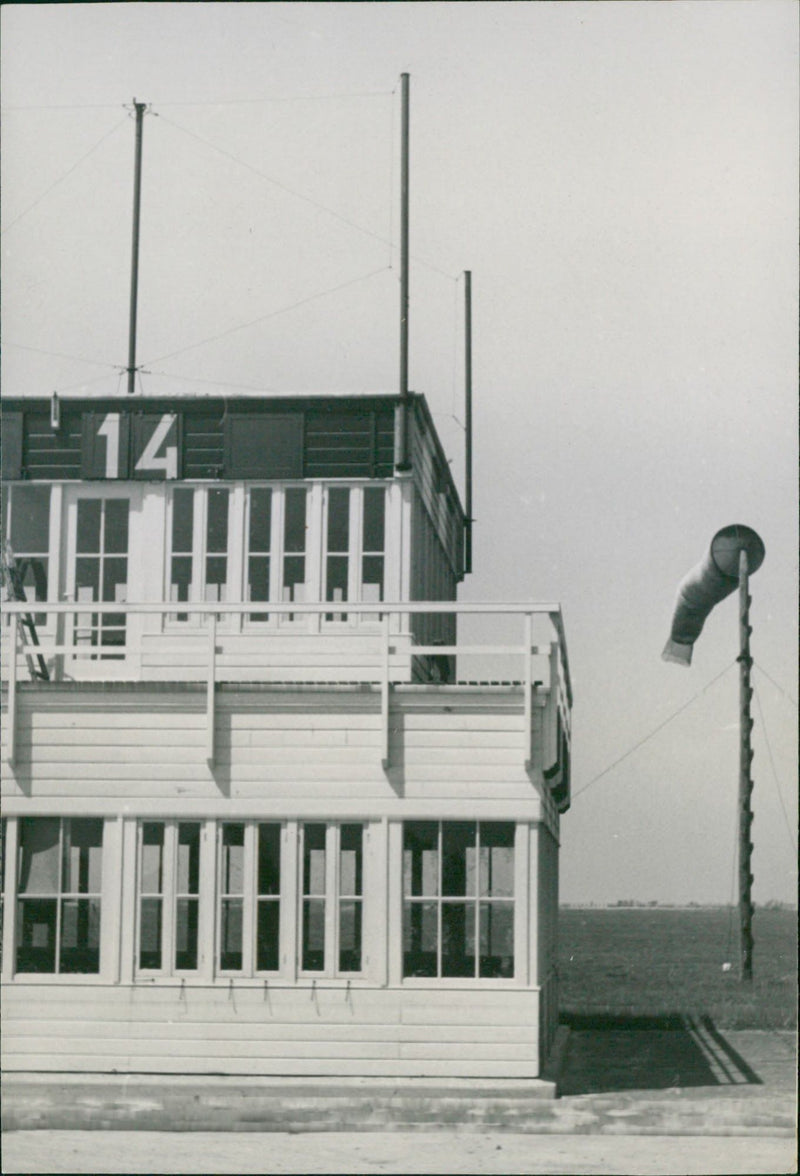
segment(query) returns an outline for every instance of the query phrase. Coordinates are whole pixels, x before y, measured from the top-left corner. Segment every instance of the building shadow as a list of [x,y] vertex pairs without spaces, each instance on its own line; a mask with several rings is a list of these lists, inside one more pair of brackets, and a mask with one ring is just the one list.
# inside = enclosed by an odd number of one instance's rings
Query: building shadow
[[762,1079],[730,1044],[708,1016],[694,1017],[675,1012],[656,1016],[606,1016],[563,1014],[560,1021],[571,1030],[559,1083],[559,1094],[563,1096],[631,1091],[654,1091],[678,1088],[723,1087],[762,1085]]

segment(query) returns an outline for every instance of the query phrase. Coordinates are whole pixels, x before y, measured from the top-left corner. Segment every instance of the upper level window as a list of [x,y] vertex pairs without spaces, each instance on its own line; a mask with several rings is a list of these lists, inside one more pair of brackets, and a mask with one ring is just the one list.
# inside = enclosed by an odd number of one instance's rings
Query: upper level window
[[514,824],[509,822],[454,822],[412,821],[404,823],[403,858],[403,976],[452,977],[513,977],[514,971]]
[[[230,490],[226,487],[175,487],[172,492],[170,525],[169,596],[170,601],[224,601],[229,599]],[[178,613],[175,619],[186,620],[190,614]]]
[[[325,527],[324,599],[331,602],[358,601],[378,602],[384,599],[385,565],[385,519],[386,499],[384,487],[331,487],[326,492]],[[326,613],[326,620],[347,621],[347,613]]]
[[[251,486],[247,494],[247,534],[245,599],[252,602],[285,601],[302,601],[306,598],[308,516],[308,490],[304,487],[287,487]],[[248,619],[252,621],[269,621],[269,612],[250,613]]]
[[[16,485],[2,487],[2,525],[3,545],[7,541],[10,546],[19,579],[28,601],[46,601],[49,595],[50,543],[50,513],[51,489],[49,485]],[[44,614],[36,615],[36,624],[45,624]]]
[[92,974],[99,972],[100,948],[103,820],[90,818],[20,818],[19,829],[16,971],[23,972]]

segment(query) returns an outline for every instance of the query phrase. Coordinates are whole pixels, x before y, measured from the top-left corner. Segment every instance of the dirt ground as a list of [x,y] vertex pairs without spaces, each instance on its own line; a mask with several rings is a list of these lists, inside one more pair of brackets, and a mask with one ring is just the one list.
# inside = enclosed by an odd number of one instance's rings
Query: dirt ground
[[796,1173],[796,1142],[789,1138],[653,1136],[550,1136],[506,1133],[422,1132],[317,1133],[293,1135],[282,1133],[212,1133],[16,1131],[3,1135],[3,1173],[134,1173],[140,1176],[163,1173],[313,1174],[358,1173],[512,1174],[561,1173],[585,1176],[596,1173],[674,1176]]

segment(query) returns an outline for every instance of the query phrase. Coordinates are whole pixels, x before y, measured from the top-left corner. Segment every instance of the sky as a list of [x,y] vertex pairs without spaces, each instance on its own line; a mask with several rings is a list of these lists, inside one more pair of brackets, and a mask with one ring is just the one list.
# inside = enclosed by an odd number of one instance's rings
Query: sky
[[464,480],[463,271],[473,273],[474,571],[460,587],[462,601],[561,601],[574,686],[572,807],[562,821],[561,894],[563,902],[730,902],[734,897],[738,760],[738,621],[735,595],[712,612],[688,670],[661,661],[678,581],[702,558],[716,530],[733,522],[755,527],[766,544],[766,561],[751,581],[754,672],[754,899],[795,901],[797,850],[797,320],[798,7],[790,0],[596,2],[5,5],[2,9],[2,391],[7,395],[125,394],[135,100],[145,102],[138,349],[144,393],[395,391],[399,383],[399,74],[411,76],[411,208],[410,385],[429,402],[460,488]]

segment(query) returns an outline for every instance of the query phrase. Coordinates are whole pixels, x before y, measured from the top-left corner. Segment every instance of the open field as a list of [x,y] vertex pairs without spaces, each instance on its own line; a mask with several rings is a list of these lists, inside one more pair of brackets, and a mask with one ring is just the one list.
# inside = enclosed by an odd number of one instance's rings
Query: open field
[[[757,909],[754,918],[754,980],[747,986],[738,980],[738,912],[725,908],[562,908],[559,924],[560,1009],[563,1020],[610,1018],[669,1018],[675,1015],[708,1016],[718,1028],[792,1028],[797,1024],[797,911],[788,909]],[[725,962],[733,964],[729,971],[722,971]]]

